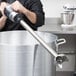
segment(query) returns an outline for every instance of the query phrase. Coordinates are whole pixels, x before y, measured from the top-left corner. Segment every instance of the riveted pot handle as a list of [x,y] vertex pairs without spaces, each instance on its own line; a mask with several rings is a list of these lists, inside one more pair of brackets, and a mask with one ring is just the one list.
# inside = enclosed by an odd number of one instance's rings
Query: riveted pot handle
[[66,40],[63,38],[59,39],[57,39],[56,42],[56,51],[58,51],[58,46],[63,44],[66,43]]

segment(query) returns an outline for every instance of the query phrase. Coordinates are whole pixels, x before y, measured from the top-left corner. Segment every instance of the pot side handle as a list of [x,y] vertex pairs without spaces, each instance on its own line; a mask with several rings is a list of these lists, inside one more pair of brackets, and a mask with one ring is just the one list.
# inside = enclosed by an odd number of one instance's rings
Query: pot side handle
[[56,42],[56,50],[58,53],[58,49],[59,45],[61,45],[67,42],[66,41],[64,38],[59,38],[61,39],[57,39]]

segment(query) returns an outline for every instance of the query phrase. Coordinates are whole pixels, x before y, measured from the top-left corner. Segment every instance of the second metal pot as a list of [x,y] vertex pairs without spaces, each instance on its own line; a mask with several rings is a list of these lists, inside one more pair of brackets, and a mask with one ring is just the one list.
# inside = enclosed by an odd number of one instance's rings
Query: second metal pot
[[70,12],[63,12],[65,13],[61,13],[61,19],[63,23],[64,24],[68,25],[72,24],[72,23],[74,19],[74,13]]

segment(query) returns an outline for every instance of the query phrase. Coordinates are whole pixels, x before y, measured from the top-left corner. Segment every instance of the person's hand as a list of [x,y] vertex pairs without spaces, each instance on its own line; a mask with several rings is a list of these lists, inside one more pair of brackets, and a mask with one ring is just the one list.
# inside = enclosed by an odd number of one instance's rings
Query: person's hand
[[4,10],[7,5],[7,3],[5,2],[1,2],[0,6],[0,10],[3,16],[6,16],[4,14]]
[[20,13],[24,14],[29,20],[31,22],[34,24],[36,23],[36,19],[37,19],[36,13],[31,11],[25,7],[18,1],[17,0],[11,4],[12,9],[17,12]]
[[1,14],[0,21],[0,29],[2,29],[5,25],[6,20],[7,18],[4,13],[4,10],[7,5],[7,3],[5,2],[1,2],[0,5],[0,11],[2,15]]
[[12,3],[11,6],[14,11],[21,13],[23,13],[23,10],[26,9],[19,1],[16,1]]

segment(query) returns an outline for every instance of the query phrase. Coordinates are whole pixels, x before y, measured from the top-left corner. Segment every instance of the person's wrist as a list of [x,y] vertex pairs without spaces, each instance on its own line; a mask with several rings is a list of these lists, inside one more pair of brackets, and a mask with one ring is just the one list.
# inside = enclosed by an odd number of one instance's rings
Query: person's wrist
[[28,12],[29,11],[25,8],[23,8],[22,11],[23,14],[27,16]]
[[0,30],[3,28],[6,22],[7,17],[6,16],[2,16],[0,19]]

